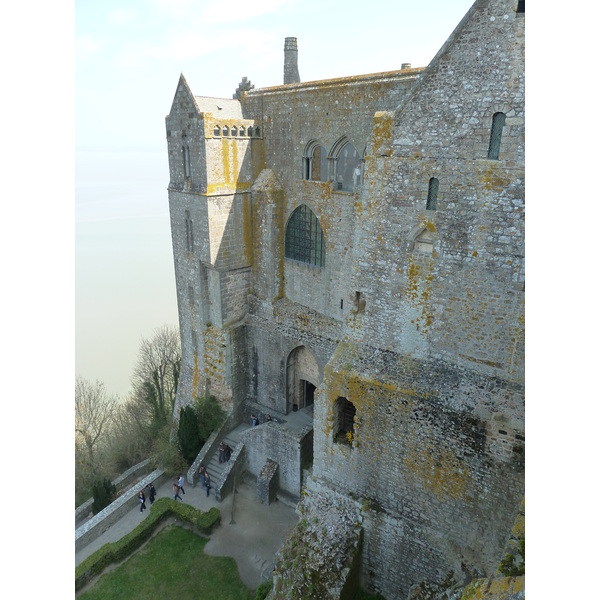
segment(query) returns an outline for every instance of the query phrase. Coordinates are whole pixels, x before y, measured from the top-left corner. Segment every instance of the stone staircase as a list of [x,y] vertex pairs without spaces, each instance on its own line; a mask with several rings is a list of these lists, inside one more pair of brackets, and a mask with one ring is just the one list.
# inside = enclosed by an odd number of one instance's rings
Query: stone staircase
[[[226,463],[219,463],[219,453],[218,450],[211,455],[209,462],[205,466],[211,480],[211,485],[214,489],[220,480],[222,474],[225,469]],[[233,430],[226,434],[222,441],[229,445],[233,452],[241,439],[241,434],[252,427],[249,425],[244,423],[239,425]]]

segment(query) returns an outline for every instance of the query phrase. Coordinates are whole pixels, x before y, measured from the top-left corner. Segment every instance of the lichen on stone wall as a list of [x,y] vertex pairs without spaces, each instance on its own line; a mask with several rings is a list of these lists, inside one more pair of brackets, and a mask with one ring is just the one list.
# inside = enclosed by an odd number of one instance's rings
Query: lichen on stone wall
[[299,506],[300,520],[278,553],[274,573],[273,600],[304,600],[308,599],[321,600],[339,600],[349,579],[354,576],[361,548],[362,533],[360,522],[360,515],[355,504],[340,494],[330,493],[306,497]]

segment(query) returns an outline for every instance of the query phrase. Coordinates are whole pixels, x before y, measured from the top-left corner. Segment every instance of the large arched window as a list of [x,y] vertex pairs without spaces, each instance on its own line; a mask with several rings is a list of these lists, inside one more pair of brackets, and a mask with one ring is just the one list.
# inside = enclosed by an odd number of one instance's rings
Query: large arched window
[[300,205],[292,214],[287,224],[285,236],[285,257],[321,267],[325,267],[325,244],[323,232],[316,216],[307,205]]

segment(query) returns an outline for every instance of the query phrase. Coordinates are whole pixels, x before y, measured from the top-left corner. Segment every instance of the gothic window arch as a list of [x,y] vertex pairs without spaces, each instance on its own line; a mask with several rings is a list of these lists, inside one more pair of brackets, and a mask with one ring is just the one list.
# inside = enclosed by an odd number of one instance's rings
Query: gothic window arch
[[493,115],[488,154],[488,159],[493,160],[498,160],[499,158],[500,147],[502,134],[505,123],[506,116],[503,112],[498,112]]
[[427,200],[426,207],[427,210],[437,210],[437,201],[439,186],[439,180],[433,176],[429,181]]
[[330,156],[333,162],[333,178],[336,190],[352,192],[362,181],[362,160],[356,148],[347,136],[343,135],[331,148]]
[[325,267],[325,242],[323,232],[318,219],[309,207],[303,204],[296,209],[289,218],[286,228],[285,235],[285,258],[288,258],[320,267]]
[[306,145],[303,156],[303,178],[307,180],[320,181],[327,181],[328,177],[328,166],[327,153],[324,147],[317,140],[312,140]]
[[219,125],[215,125],[214,127],[213,134],[215,136],[221,136],[221,129]]
[[302,175],[303,179],[309,179],[312,181],[327,181],[327,152],[324,147],[316,140],[310,140],[304,149],[304,154],[302,157]]

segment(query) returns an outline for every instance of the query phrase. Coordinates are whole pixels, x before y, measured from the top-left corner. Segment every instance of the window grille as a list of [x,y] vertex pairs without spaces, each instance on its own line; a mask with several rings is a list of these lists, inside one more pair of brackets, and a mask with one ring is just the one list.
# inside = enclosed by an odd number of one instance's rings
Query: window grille
[[285,257],[321,267],[325,267],[325,244],[323,232],[316,216],[306,205],[302,205],[293,212],[290,218],[286,229],[285,242]]

